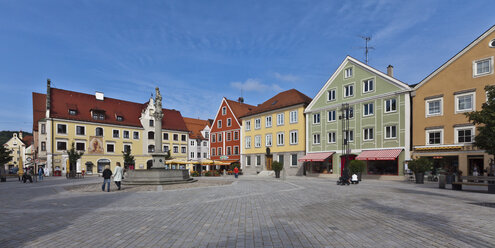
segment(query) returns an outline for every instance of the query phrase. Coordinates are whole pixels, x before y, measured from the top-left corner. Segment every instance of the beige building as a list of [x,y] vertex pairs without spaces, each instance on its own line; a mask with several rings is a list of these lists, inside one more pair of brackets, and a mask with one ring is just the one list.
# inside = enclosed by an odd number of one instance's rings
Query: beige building
[[19,167],[21,163],[23,168],[27,167],[34,166],[33,153],[32,154],[33,148],[32,144],[33,136],[24,136],[22,132],[17,133],[13,133],[13,137],[3,144],[5,148],[11,151],[12,160],[8,163],[4,165],[6,172],[14,167]]
[[413,157],[429,157],[434,159],[436,166],[443,166],[447,165],[460,170],[465,175],[471,175],[474,167],[481,171],[488,166],[490,157],[485,151],[479,149],[472,144],[477,133],[475,126],[470,123],[464,113],[480,110],[487,97],[484,87],[495,84],[494,66],[495,46],[495,26],[492,27],[419,83],[414,89],[413,106]]

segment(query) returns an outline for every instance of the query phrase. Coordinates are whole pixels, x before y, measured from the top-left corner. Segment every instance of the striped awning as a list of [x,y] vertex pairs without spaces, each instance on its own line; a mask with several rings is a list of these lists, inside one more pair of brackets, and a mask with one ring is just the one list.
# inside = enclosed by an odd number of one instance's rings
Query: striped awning
[[307,162],[314,161],[321,162],[325,160],[329,157],[335,153],[333,152],[325,152],[323,153],[311,153],[299,159],[298,160],[298,161],[303,162]]
[[356,158],[356,160],[394,160],[398,157],[402,150],[403,149],[381,149],[379,150],[369,150],[361,152]]

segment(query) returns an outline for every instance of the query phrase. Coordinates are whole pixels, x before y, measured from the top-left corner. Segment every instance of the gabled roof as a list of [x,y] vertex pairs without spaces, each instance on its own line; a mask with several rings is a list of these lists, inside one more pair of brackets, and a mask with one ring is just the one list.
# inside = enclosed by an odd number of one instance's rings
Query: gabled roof
[[[97,100],[94,95],[64,90],[55,88],[51,88],[51,101],[50,118],[56,118],[80,121],[128,126],[141,127],[140,119],[142,111],[146,108],[147,103],[142,104],[105,97],[104,100]],[[184,121],[180,112],[176,110],[163,109],[164,116],[162,120],[162,128],[167,130],[188,131]],[[105,120],[93,120],[91,110],[97,110],[105,114]],[[77,110],[75,115],[69,115],[69,108]],[[117,121],[117,115],[123,117],[122,121]]]
[[430,74],[414,87],[414,91],[415,90],[420,87],[448,66],[455,61],[464,54],[479,43],[482,40],[495,31],[495,25],[494,25],[486,31],[476,39],[459,52],[442,65]]
[[316,101],[323,95],[330,84],[334,81],[337,76],[344,68],[347,63],[351,62],[358,66],[359,66],[363,69],[375,74],[376,75],[404,90],[410,91],[411,89],[409,85],[397,79],[366,64],[350,56],[346,56],[346,57],[343,61],[338,68],[327,81],[323,87],[320,90],[313,100],[306,109],[311,109]]
[[209,120],[205,120],[190,118],[185,117],[182,119],[184,119],[186,126],[190,132],[189,134],[189,138],[194,139],[205,139],[201,132],[205,127],[210,125],[210,121]]
[[32,94],[33,112],[33,132],[38,130],[38,121],[46,117],[46,95],[44,94],[37,93],[33,92]]
[[241,118],[261,113],[283,108],[301,104],[305,104],[303,105],[306,106],[313,100],[311,98],[300,92],[295,89],[292,89],[279,93],[273,97],[259,105],[244,115],[238,117]]
[[233,113],[237,119],[241,116],[245,115],[246,114],[250,111],[256,107],[254,106],[236,101],[230,100],[226,98],[225,98]]
[[22,142],[27,146],[25,147],[29,147],[33,142],[34,137],[30,135],[26,136],[24,136],[22,140]]

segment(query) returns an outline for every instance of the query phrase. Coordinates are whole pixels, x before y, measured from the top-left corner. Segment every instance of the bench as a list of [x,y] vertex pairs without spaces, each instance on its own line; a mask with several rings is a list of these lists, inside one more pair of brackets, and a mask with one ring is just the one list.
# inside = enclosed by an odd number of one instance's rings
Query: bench
[[452,189],[455,190],[462,190],[462,185],[477,186],[484,186],[488,187],[488,192],[491,193],[495,193],[495,177],[493,176],[460,176],[460,181],[454,182],[452,182]]

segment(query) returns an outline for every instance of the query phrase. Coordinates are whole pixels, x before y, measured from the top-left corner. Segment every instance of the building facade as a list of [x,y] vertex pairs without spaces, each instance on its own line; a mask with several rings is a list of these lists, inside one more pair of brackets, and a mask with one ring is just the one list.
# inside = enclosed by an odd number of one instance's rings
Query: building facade
[[302,175],[302,163],[298,159],[304,157],[306,148],[305,146],[306,134],[304,108],[311,102],[311,98],[294,89],[280,93],[261,104],[246,114],[240,117],[242,124],[241,164],[243,171],[249,174],[255,174],[264,170],[272,170],[272,161],[277,161],[282,163],[288,175]]
[[[214,120],[204,120],[184,117],[185,124],[190,132],[189,137],[188,151],[189,151],[188,157],[188,161],[194,162],[201,163],[201,161],[208,160],[210,157],[209,141],[210,139],[211,126]],[[200,171],[199,164],[193,163],[195,164],[190,166],[192,170]],[[211,166],[207,166],[203,169],[209,170]]]
[[227,163],[236,163],[240,162],[241,128],[241,123],[238,117],[243,115],[256,107],[244,103],[242,97],[237,101],[229,100],[224,97],[217,112],[211,128],[210,147],[210,159],[217,161],[221,161]]
[[[12,138],[7,141],[7,142],[3,144],[6,149],[11,151],[12,160],[4,165],[4,168],[7,172],[15,167],[19,168],[20,164],[24,168],[34,166],[34,158],[32,150],[33,150],[32,141],[33,136],[23,136],[22,131],[18,133],[13,133]],[[34,168],[36,172],[37,168]]]
[[495,84],[494,66],[495,48],[495,25],[488,30],[423,80],[414,88],[413,107],[413,157],[428,157],[433,159],[436,167],[447,166],[454,170],[460,170],[465,175],[471,175],[475,166],[480,173],[488,166],[491,156],[471,144],[477,132],[476,128],[463,113],[480,110],[487,97],[484,87]]
[[[364,175],[375,176],[379,178],[400,179],[404,173],[404,161],[410,159],[410,97],[411,87],[393,77],[393,67],[389,66],[386,74],[379,71],[353,58],[348,55],[305,110],[306,115],[307,135],[307,155],[301,159],[307,166],[308,173],[315,174],[332,174],[341,175],[345,157],[341,157],[347,150],[348,160],[358,159],[366,161],[366,169]],[[343,153],[343,144],[349,145]]]
[[155,123],[152,115],[154,111],[154,102],[152,98],[145,104],[135,103],[106,97],[100,91],[93,95],[53,88],[48,80],[46,94],[33,93],[33,105],[40,106],[46,110],[44,116],[39,114],[39,107],[35,109],[33,116],[38,130],[33,129],[37,143],[37,157],[40,164],[44,164],[51,174],[64,174],[68,172],[68,158],[67,153],[73,142],[76,150],[84,152],[76,167],[78,172],[84,171],[89,174],[96,173],[101,173],[106,165],[110,165],[113,170],[117,161],[124,165],[122,151],[130,149],[135,161],[134,169],[145,169],[151,167],[152,161],[151,155],[155,150],[154,135],[160,135],[163,141],[163,151],[171,150],[171,157],[187,159],[187,148],[189,132],[179,111],[163,109],[162,133],[156,134],[154,130]]

